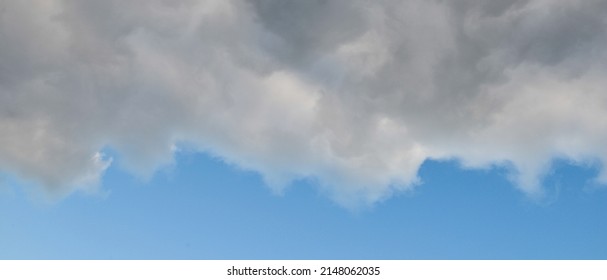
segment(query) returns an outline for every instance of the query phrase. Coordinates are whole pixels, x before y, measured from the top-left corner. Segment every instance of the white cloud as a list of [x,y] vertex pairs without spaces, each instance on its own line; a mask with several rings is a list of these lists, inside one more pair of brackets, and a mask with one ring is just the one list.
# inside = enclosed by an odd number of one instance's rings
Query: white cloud
[[[416,185],[419,166],[427,159],[459,159],[465,166],[477,168],[506,163],[514,165],[512,179],[523,192],[541,195],[541,180],[554,157],[565,157],[577,162],[606,161],[607,119],[606,1],[543,1],[539,0],[485,1],[214,1],[87,1],[53,0],[45,1],[2,1],[0,12],[0,170],[35,182],[54,194],[94,188],[111,161],[98,154],[103,147],[111,147],[123,155],[126,168],[144,175],[171,161],[176,142],[186,142],[244,168],[260,171],[271,187],[279,190],[295,178],[316,177],[327,193],[344,204],[370,203]],[[606,183],[607,170],[598,177]]]

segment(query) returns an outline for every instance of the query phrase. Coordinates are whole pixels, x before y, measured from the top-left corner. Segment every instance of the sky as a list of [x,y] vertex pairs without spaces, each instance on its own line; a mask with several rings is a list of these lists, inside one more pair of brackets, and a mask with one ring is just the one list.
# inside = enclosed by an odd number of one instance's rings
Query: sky
[[579,1],[510,0],[502,1],[357,1],[189,0],[77,1],[67,0],[29,1],[0,1],[0,258],[47,259],[280,259],[284,258],[371,259],[604,259],[607,255],[607,168],[607,48],[607,1]]

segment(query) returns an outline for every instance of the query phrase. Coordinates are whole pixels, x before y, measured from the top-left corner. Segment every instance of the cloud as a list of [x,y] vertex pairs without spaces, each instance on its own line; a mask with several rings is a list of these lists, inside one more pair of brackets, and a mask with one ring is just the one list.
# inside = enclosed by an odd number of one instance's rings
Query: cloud
[[[145,176],[172,159],[175,144],[184,142],[241,167],[261,172],[269,186],[279,191],[295,178],[315,178],[326,193],[341,203],[371,203],[416,185],[419,166],[427,159],[456,159],[471,169],[505,164],[513,167],[511,177],[516,186],[530,195],[542,195],[541,180],[555,156],[578,162],[607,161],[607,49],[606,1],[549,1],[539,0],[485,1],[273,1],[269,0],[91,1],[51,0],[42,2],[8,0],[0,5],[0,170],[39,184],[49,193],[67,194],[75,190],[94,190],[111,160],[99,153],[107,146],[123,155],[125,168]],[[598,179],[607,183],[607,171],[602,169]]]

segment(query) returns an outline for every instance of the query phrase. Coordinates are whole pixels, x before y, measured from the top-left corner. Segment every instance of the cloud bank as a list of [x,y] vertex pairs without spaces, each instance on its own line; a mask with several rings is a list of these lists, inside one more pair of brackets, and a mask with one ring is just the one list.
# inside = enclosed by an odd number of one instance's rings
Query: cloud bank
[[[187,143],[198,150],[211,153],[241,167],[260,172],[270,187],[278,190],[297,178],[315,178],[327,193],[340,202],[370,203],[415,186],[419,166],[427,159],[456,159],[469,169],[508,164],[514,184],[529,195],[542,195],[541,179],[556,156],[578,162],[607,162],[607,2],[602,0],[572,1],[518,0],[494,1],[391,0],[369,1],[178,0],[88,1],[64,0],[33,1],[9,0],[0,2],[0,171],[40,184],[47,192],[63,194],[95,188],[111,160],[99,152],[110,146],[122,155],[126,169],[144,175],[171,161],[176,143]],[[598,181],[607,182],[607,169],[601,169]]]

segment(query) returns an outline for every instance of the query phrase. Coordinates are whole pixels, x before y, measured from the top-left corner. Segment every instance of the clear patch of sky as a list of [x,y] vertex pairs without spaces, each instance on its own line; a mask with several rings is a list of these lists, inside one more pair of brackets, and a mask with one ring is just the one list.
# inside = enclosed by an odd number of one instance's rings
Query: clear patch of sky
[[557,160],[545,182],[549,198],[539,202],[530,200],[512,186],[503,169],[477,170],[462,170],[455,161],[427,161],[420,170],[421,184],[411,192],[399,194],[370,208],[354,212],[337,205],[319,192],[313,180],[298,180],[281,196],[275,195],[265,187],[258,173],[242,170],[207,155],[185,152],[176,154],[175,165],[157,173],[148,181],[138,180],[115,165],[109,169],[103,179],[104,194],[96,195],[75,194],[51,205],[31,200],[20,188],[6,187],[0,194],[0,258],[5,259],[607,259],[607,190],[592,187],[591,179],[598,171],[591,166],[581,167]]

